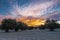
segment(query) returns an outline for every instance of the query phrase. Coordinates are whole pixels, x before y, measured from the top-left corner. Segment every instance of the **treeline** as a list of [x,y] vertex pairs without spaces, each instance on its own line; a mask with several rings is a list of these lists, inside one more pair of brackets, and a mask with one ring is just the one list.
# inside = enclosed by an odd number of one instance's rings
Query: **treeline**
[[53,20],[47,19],[44,25],[42,25],[35,27],[30,27],[24,23],[22,22],[18,22],[14,19],[3,19],[3,20],[0,26],[0,29],[6,31],[4,32],[9,32],[9,30],[13,30],[17,32],[17,31],[21,30],[24,31],[22,30],[27,30],[38,29],[36,28],[41,29],[49,29],[50,31],[54,31],[54,29],[59,28],[60,28],[60,24],[56,23],[56,20]]
[[25,30],[29,28],[26,24],[22,22],[18,22],[14,19],[3,19],[2,24],[1,22],[0,28],[1,30],[5,30],[5,32],[9,32],[9,30],[15,30],[16,32],[20,29],[21,30]]
[[60,28],[60,24],[56,22],[58,21],[57,20],[53,20],[52,18],[52,20],[48,19],[46,20],[44,25],[39,26],[39,29],[49,29],[50,31],[54,31],[54,29]]

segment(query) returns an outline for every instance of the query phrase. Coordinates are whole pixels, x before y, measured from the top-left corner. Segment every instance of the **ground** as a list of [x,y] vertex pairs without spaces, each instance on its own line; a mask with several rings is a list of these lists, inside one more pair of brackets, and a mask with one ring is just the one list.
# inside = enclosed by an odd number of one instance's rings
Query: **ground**
[[33,29],[35,30],[29,30],[16,32],[13,31],[12,33],[12,31],[8,33],[3,32],[5,31],[0,31],[0,40],[60,40],[60,29],[57,29],[53,32],[48,31],[50,30],[41,30],[35,29],[37,30]]

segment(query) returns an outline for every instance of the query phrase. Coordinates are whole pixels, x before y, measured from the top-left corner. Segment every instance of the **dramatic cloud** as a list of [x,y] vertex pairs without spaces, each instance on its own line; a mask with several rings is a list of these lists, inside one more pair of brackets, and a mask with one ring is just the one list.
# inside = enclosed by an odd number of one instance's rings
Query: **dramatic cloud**
[[52,12],[56,10],[53,10],[53,7],[56,6],[57,0],[32,0],[34,1],[30,0],[32,1],[28,0],[30,1],[30,4],[27,3],[21,6],[19,5],[18,4],[17,0],[7,0],[10,6],[11,6],[10,10],[7,10],[9,11],[5,14],[9,14],[5,16],[9,16],[8,15],[13,17],[14,18],[25,16],[27,17],[31,16],[32,17],[37,17],[35,18],[43,16]]
[[[45,21],[45,19],[53,17],[52,18],[55,17],[57,14],[60,14],[58,12],[57,13],[53,13],[57,11],[60,10],[59,6],[58,6],[60,1],[59,0],[6,0],[6,1],[9,4],[9,6],[7,4],[5,4],[5,9],[3,5],[3,9],[4,9],[3,11],[5,10],[6,12],[2,12],[2,13],[5,13],[5,15],[0,15],[0,20],[2,20],[2,19],[7,18],[8,19],[8,18],[16,19],[17,21],[20,21],[26,23],[27,25],[29,25],[29,26],[33,26],[33,25],[41,25],[41,24],[44,24]],[[6,9],[8,8],[8,10],[5,10]],[[8,6],[6,7],[6,5]],[[57,4],[58,4],[58,5]],[[56,14],[56,15],[55,14]],[[55,15],[55,16],[54,16]]]
[[40,3],[36,3],[32,4],[32,3],[27,6],[21,7],[17,4],[15,5],[13,5],[13,7],[10,11],[11,15],[15,16],[13,17],[18,17],[19,15],[22,16],[29,16],[36,17],[40,17],[47,14],[48,13],[54,10],[51,9],[54,7],[54,6],[56,2],[57,1],[46,1],[48,2]]

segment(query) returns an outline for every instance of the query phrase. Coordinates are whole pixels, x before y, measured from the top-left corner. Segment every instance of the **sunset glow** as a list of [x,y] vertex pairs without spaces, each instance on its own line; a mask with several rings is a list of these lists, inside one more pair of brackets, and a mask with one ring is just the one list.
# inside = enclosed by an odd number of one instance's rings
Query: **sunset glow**
[[[60,8],[57,8],[58,7],[59,0],[26,0],[25,2],[24,0],[6,0],[6,2],[7,4],[3,4],[3,2],[1,4],[2,7],[0,9],[3,10],[3,11],[0,11],[0,21],[1,21],[6,18],[8,19],[8,18],[15,19],[18,21],[26,23],[28,26],[38,26],[38,25],[44,25],[45,21],[47,18],[50,18],[50,16],[54,15],[54,13],[53,12],[57,12],[58,13],[57,11],[60,11]],[[2,5],[4,5],[3,7]],[[5,1],[4,1],[5,2]],[[21,2],[20,2],[21,1]],[[5,7],[6,6],[6,7]],[[4,12],[3,12],[4,11]]]
[[20,21],[25,23],[29,26],[33,26],[34,27],[40,25],[44,25],[45,21],[44,19],[34,19],[36,18],[30,19],[22,18],[18,18],[17,21]]

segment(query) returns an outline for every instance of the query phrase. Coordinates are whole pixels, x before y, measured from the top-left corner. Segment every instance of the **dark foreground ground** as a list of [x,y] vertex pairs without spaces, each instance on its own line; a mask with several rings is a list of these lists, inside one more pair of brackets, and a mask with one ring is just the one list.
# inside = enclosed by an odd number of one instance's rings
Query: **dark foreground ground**
[[12,31],[8,33],[6,33],[0,30],[0,40],[60,40],[60,29],[57,29],[53,32],[48,31],[50,30],[37,30],[39,29],[35,30],[36,29],[32,30],[29,30],[16,32],[12,32]]

